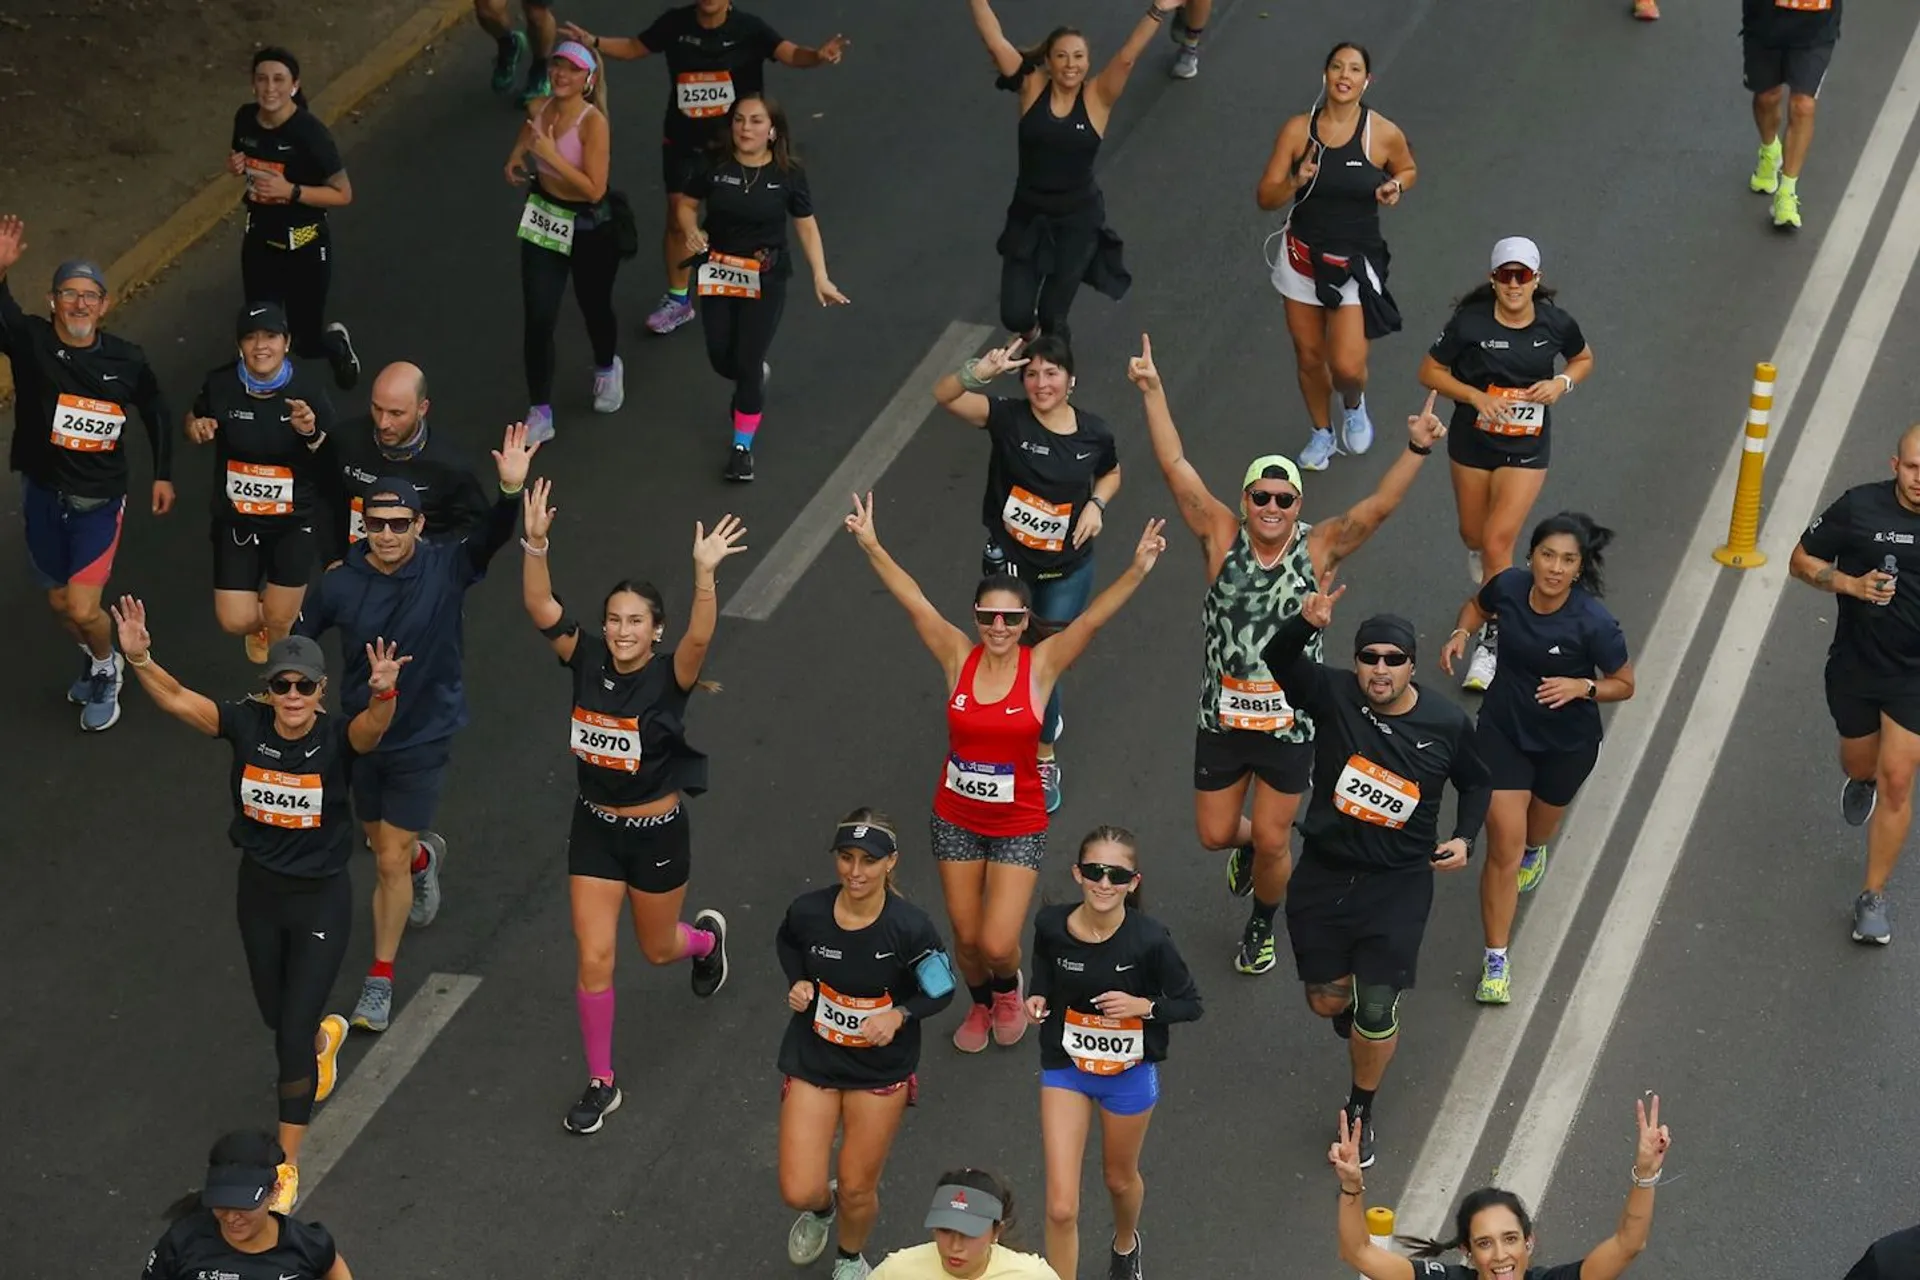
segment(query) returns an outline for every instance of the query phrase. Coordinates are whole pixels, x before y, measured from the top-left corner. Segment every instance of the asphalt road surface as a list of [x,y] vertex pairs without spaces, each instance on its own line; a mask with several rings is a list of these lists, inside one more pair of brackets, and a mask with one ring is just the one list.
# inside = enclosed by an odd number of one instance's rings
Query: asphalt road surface
[[[1127,476],[1099,553],[1105,581],[1148,516],[1173,516],[1123,365],[1149,330],[1191,458],[1220,493],[1255,453],[1298,449],[1306,431],[1251,191],[1281,118],[1310,104],[1325,49],[1357,36],[1375,51],[1372,103],[1407,129],[1422,182],[1385,220],[1406,331],[1375,346],[1371,403],[1381,443],[1307,481],[1307,517],[1329,517],[1365,493],[1395,454],[1421,352],[1500,234],[1529,233],[1599,357],[1595,376],[1564,404],[1543,511],[1579,507],[1620,531],[1608,570],[1641,679],[1513,953],[1527,1003],[1482,1013],[1471,1002],[1479,935],[1472,875],[1442,885],[1400,1052],[1379,1100],[1371,1202],[1431,1207],[1501,1174],[1541,1201],[1543,1256],[1574,1257],[1611,1229],[1627,1187],[1634,1096],[1657,1089],[1676,1138],[1643,1275],[1841,1274],[1868,1240],[1915,1218],[1916,919],[1913,867],[1894,879],[1895,945],[1868,951],[1845,938],[1863,839],[1839,823],[1833,741],[1817,680],[1834,602],[1782,579],[1799,513],[1884,470],[1892,434],[1913,420],[1920,316],[1908,283],[1920,210],[1899,197],[1916,160],[1920,53],[1910,9],[1856,6],[1825,89],[1799,236],[1777,236],[1745,184],[1753,147],[1732,3],[1676,4],[1650,28],[1614,1],[1272,5],[1223,0],[1199,80],[1169,82],[1165,41],[1150,47],[1106,138],[1101,178],[1138,282],[1121,306],[1085,294],[1075,311],[1080,402],[1116,424]],[[787,1275],[774,1166],[782,989],[771,934],[787,901],[832,874],[822,846],[838,813],[863,802],[892,810],[909,836],[904,888],[939,914],[921,827],[942,746],[938,674],[843,534],[835,537],[764,622],[724,617],[692,731],[714,758],[712,793],[696,803],[692,907],[718,905],[733,921],[733,979],[710,1005],[624,948],[616,1058],[627,1106],[590,1140],[558,1123],[582,1083],[563,867],[572,767],[559,732],[567,685],[519,608],[514,551],[469,599],[467,676],[475,719],[458,744],[439,823],[452,845],[441,921],[408,937],[398,970],[401,1013],[375,1057],[356,1035],[339,1097],[320,1113],[303,1201],[365,1276]],[[0,1106],[8,1275],[131,1275],[218,1131],[272,1120],[270,1042],[253,1015],[232,920],[224,748],[161,716],[131,684],[118,728],[84,739],[61,696],[72,665],[16,550],[0,591],[12,627],[0,712],[10,804],[0,875]],[[1015,121],[958,4],[892,9],[770,0],[761,11],[794,40],[854,39],[843,67],[772,74],[808,160],[834,277],[855,306],[825,313],[795,297],[778,344],[755,486],[722,486],[727,399],[691,330],[660,340],[640,326],[661,286],[650,248],[619,281],[628,404],[611,419],[590,415],[586,342],[570,309],[561,331],[560,437],[536,463],[556,483],[555,582],[578,601],[624,572],[655,576],[684,617],[693,521],[742,513],[754,553],[728,565],[723,601],[778,542],[953,325],[992,325]],[[1192,838],[1189,759],[1201,562],[1176,522],[1170,554],[1067,681],[1066,791],[1044,887],[1067,893],[1066,850],[1098,821],[1138,829],[1153,890],[1208,998],[1205,1020],[1178,1030],[1145,1160],[1147,1266],[1163,1276],[1337,1276],[1328,1129],[1347,1082],[1342,1048],[1306,1009],[1287,965],[1254,980],[1229,967],[1243,913]],[[516,117],[485,91],[487,46],[465,27],[438,76],[411,78],[343,139],[358,202],[337,218],[336,304],[369,368],[410,358],[432,376],[435,429],[483,451],[522,412],[513,196],[499,178]],[[1002,1169],[1020,1190],[1036,1247],[1042,1196],[1034,1046],[963,1060],[946,1043],[956,1011],[929,1034],[921,1098],[894,1150],[870,1259],[915,1241],[929,1181],[960,1162]],[[205,455],[181,446],[177,513],[131,515],[114,585],[149,601],[158,654],[193,688],[233,697],[250,672],[210,615]],[[983,442],[938,414],[919,424],[877,484],[881,536],[956,618],[976,569]],[[1467,589],[1443,461],[1435,457],[1402,511],[1351,564],[1336,632],[1387,606],[1420,621],[1428,691],[1458,697],[1432,660]],[[1769,568],[1746,578],[1702,563],[1754,362],[1773,357],[1796,388],[1775,429]],[[182,406],[226,343],[239,277],[231,232],[204,244],[127,320]],[[654,236],[659,65],[614,65],[615,173]],[[1006,8],[1016,40],[1074,20],[1104,58],[1138,8],[1082,2]],[[354,946],[334,1004],[349,1007],[369,942],[362,856]],[[1109,1217],[1090,1159],[1082,1225],[1090,1275]],[[571,15],[606,33],[641,27],[647,13],[601,1]]]

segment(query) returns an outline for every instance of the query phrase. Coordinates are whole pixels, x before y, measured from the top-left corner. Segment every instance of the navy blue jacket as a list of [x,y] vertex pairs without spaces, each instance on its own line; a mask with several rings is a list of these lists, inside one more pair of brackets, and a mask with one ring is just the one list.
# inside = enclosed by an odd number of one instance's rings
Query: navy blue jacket
[[345,671],[340,700],[346,716],[357,715],[370,701],[366,647],[378,637],[398,644],[398,653],[412,659],[402,670],[394,719],[377,750],[387,752],[448,738],[468,722],[463,682],[463,608],[465,591],[484,578],[490,560],[509,540],[520,521],[521,498],[499,495],[482,526],[454,542],[419,541],[410,561],[390,575],[368,564],[369,543],[354,544],[340,567],[324,574],[308,593],[293,632],[315,638],[331,627],[339,630]]

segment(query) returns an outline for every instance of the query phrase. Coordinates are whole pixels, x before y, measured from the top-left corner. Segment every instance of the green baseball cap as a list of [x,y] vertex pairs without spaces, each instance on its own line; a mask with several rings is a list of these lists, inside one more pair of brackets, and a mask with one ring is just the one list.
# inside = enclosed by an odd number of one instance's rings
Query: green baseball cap
[[1286,479],[1298,493],[1305,494],[1299,469],[1293,461],[1282,455],[1270,454],[1256,458],[1247,468],[1243,481],[1242,490],[1247,491],[1260,479]]

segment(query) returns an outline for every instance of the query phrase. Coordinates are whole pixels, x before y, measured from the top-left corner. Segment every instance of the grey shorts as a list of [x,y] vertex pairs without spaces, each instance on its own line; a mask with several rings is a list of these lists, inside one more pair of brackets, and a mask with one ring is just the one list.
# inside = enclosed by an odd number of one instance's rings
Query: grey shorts
[[959,862],[983,861],[1040,871],[1046,850],[1047,831],[1017,836],[982,836],[959,827],[934,814],[930,818],[931,844],[937,860]]

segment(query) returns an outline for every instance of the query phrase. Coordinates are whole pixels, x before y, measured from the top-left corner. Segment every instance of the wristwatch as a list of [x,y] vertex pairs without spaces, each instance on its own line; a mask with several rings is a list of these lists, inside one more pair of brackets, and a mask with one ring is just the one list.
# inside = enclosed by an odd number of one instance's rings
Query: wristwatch
[[1587,686],[1587,696],[1589,700],[1597,700],[1597,682],[1590,678],[1586,680]]

